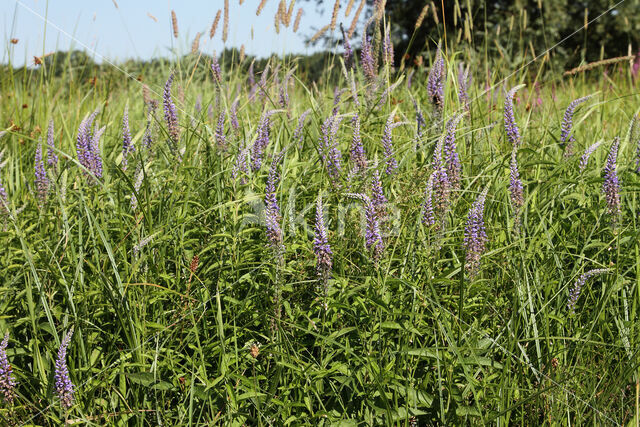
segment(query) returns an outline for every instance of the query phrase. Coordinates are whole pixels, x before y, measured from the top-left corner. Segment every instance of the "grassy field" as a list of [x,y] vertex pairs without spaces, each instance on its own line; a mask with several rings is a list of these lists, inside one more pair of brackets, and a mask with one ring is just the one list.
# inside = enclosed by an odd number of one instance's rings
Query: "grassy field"
[[[268,71],[255,69],[255,84],[247,73],[248,59],[226,58],[218,80],[209,57],[188,56],[134,76],[114,73],[79,78],[83,70],[65,63],[63,75],[54,78],[45,67],[6,72],[0,77],[1,195],[0,332],[9,334],[5,360],[0,356],[0,389],[5,395],[0,411],[3,424],[170,425],[390,425],[585,425],[634,424],[638,421],[639,249],[637,150],[639,145],[638,96],[627,61],[567,77],[542,77],[540,62],[518,69],[461,52],[445,54],[439,67],[435,49],[425,53],[424,67],[401,70],[379,59],[372,71],[357,57],[355,69],[346,73],[342,56],[326,55],[326,77],[312,84],[297,77],[295,60],[271,60]],[[591,94],[574,112],[571,145],[561,141],[563,116],[572,100]],[[513,138],[507,91],[519,84],[512,106],[520,138]],[[460,62],[471,64],[471,84],[457,74]],[[601,142],[581,169],[582,152],[596,142]],[[353,141],[357,114],[363,153]],[[611,148],[620,137],[617,165]],[[94,110],[93,126],[80,129]],[[65,359],[73,393],[65,382]],[[458,94],[467,85],[468,104]],[[47,143],[51,120],[53,147]],[[523,184],[520,198],[516,174]]]

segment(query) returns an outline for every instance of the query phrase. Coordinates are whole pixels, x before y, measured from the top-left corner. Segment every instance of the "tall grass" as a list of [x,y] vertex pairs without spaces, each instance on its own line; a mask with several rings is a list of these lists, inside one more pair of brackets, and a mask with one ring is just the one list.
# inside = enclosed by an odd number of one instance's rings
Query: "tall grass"
[[[10,331],[8,357],[18,383],[15,401],[2,407],[0,415],[6,423],[52,425],[65,421],[78,424],[396,424],[403,425],[518,424],[617,424],[637,422],[639,307],[637,134],[629,129],[639,99],[626,64],[616,64],[607,77],[595,74],[543,80],[542,67],[517,70],[511,63],[448,50],[443,110],[435,114],[425,89],[429,64],[416,69],[409,90],[405,71],[380,68],[377,82],[366,81],[358,65],[353,75],[307,83],[293,75],[288,88],[288,105],[279,104],[280,85],[296,62],[272,60],[268,77],[252,99],[244,64],[232,57],[220,83],[213,82],[207,58],[192,55],[143,75],[160,106],[152,118],[153,142],[149,151],[141,148],[148,116],[140,82],[107,74],[78,79],[83,70],[68,63],[58,78],[41,68],[5,72],[0,80],[3,158],[0,179],[8,194],[8,212],[2,216],[0,332]],[[457,96],[457,62],[471,63],[470,109],[457,126],[457,148],[463,170],[460,188],[451,194],[441,228],[423,227],[420,216],[434,151],[443,134],[445,120],[465,111]],[[362,203],[346,193],[369,193],[374,169],[379,171],[388,205],[381,226],[385,249],[378,263],[365,248]],[[521,82],[527,86],[516,94],[514,113],[523,139],[516,152],[525,195],[516,231],[508,187],[512,147],[503,131],[502,112],[505,91]],[[84,115],[98,109],[97,121],[106,128],[101,147],[105,177],[95,182],[80,165],[75,152],[76,131]],[[34,181],[34,153],[50,119],[55,122],[55,142],[60,160],[46,204],[39,208]],[[269,164],[282,151],[276,194],[282,217],[284,253],[279,261],[266,241],[263,203]],[[465,273],[464,230],[469,209],[484,189],[487,248],[473,277]],[[272,109],[271,134],[262,168],[233,181],[230,174],[241,148],[252,147],[261,115]],[[602,171],[611,142],[621,136],[618,170],[622,183],[620,220],[613,229],[601,191]],[[326,292],[316,272],[313,248],[315,206],[321,193],[334,266]],[[53,390],[54,362],[62,337],[72,326],[75,330],[67,355],[75,402],[69,411],[62,410]],[[341,121],[336,138],[342,161],[341,173],[333,184],[323,154],[321,127],[334,108]],[[159,94],[170,72],[175,72],[173,95],[180,120],[179,157],[170,147]],[[560,141],[562,113],[572,100],[588,94],[596,94],[577,111],[573,128],[575,155],[566,158]],[[361,135],[369,167],[356,173],[348,155],[354,113],[361,117]],[[382,137],[390,113],[396,126],[391,138],[399,168],[390,176],[384,172]],[[571,288],[583,272],[602,267],[610,272],[588,280],[572,312],[567,306]],[[122,169],[122,114],[128,104],[134,154]],[[417,145],[413,97],[427,117],[427,127]],[[219,112],[225,111],[226,148],[217,144],[215,136]],[[311,108],[300,145],[292,138],[300,115]],[[602,139],[583,173],[579,168],[581,151]],[[326,72],[344,67],[339,57],[327,55]],[[236,98],[239,129],[231,129],[230,112]],[[334,107],[334,82],[345,91]],[[200,94],[203,108],[194,107]]]

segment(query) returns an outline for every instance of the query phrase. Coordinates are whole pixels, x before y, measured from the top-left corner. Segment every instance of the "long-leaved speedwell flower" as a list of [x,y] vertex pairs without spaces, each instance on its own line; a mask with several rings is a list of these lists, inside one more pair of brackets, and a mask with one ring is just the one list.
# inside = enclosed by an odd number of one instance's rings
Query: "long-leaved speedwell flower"
[[248,169],[247,156],[250,148],[245,148],[244,145],[241,145],[238,152],[231,174],[235,182],[240,177],[239,183],[242,185],[246,183],[246,179],[245,177],[248,173]]
[[356,170],[362,171],[366,169],[367,165],[367,161],[360,133],[360,120],[359,115],[357,111],[352,119],[353,133],[352,140],[350,150],[350,158],[354,165]]
[[232,103],[230,107],[230,114],[229,112],[230,117],[231,127],[232,127],[234,131],[238,131],[239,127],[240,127],[237,115],[237,109],[239,101],[239,100],[238,96]]
[[9,337],[9,333],[5,332],[4,338],[0,344],[0,392],[3,396],[5,402],[12,404],[15,397],[15,389],[16,383],[11,366],[8,360],[6,349],[8,345]]
[[598,141],[590,146],[586,149],[581,157],[580,161],[579,166],[580,173],[583,173],[586,168],[588,164],[589,159],[592,153],[601,145],[602,141]]
[[166,124],[168,128],[170,148],[173,150],[175,155],[177,152],[177,145],[179,140],[180,132],[176,106],[175,106],[172,99],[171,94],[172,85],[174,77],[174,73],[172,71],[164,87],[163,98],[163,106]]
[[385,32],[383,43],[383,62],[391,71],[394,67],[394,47],[390,35],[390,25],[388,25]]
[[463,107],[466,112],[470,112],[470,100],[469,91],[471,84],[471,76],[469,73],[469,65],[466,66],[461,62],[458,67],[458,98]]
[[374,207],[379,221],[381,222],[385,220],[387,216],[387,212],[386,207],[388,201],[384,194],[381,181],[379,172],[376,164],[376,167],[373,173],[371,183],[371,202]]
[[293,140],[297,142],[298,147],[301,151],[303,145],[304,137],[304,125],[307,117],[311,111],[311,109],[308,109],[302,113],[298,119],[298,123],[294,131],[293,136]]
[[609,272],[609,269],[593,269],[582,274],[579,278],[575,283],[573,288],[569,292],[569,297],[567,305],[568,309],[571,313],[575,313],[575,307],[580,295],[582,289],[587,280],[591,277],[601,274]]
[[415,112],[416,124],[415,147],[416,152],[420,148],[421,142],[423,135],[423,130],[426,126],[426,121],[422,112],[422,111],[416,101],[412,96],[411,98],[414,106]]
[[442,160],[442,156],[444,140],[444,136],[439,138],[434,151],[432,163],[433,177],[433,192],[432,205],[434,210],[435,216],[438,221],[438,227],[442,226],[444,228],[445,217],[448,209],[451,190],[451,183],[445,165]]
[[371,40],[370,36],[366,32],[366,28],[364,34],[363,32],[363,37],[361,49],[361,63],[364,74],[368,82],[371,83],[375,81],[376,77],[375,62],[373,54],[373,49]]
[[227,142],[224,125],[225,124],[226,112],[222,107],[219,113],[218,119],[214,134],[217,145],[221,150],[226,150],[227,146]]
[[620,138],[616,136],[609,153],[604,170],[604,180],[602,188],[602,192],[604,193],[607,205],[607,212],[610,216],[612,222],[615,226],[621,211],[620,194],[620,188],[621,184],[616,170],[617,166],[617,158],[620,140]]
[[524,202],[523,185],[519,173],[517,161],[517,149],[515,146],[512,151],[510,166],[510,180],[509,185],[510,199],[514,214],[514,227],[516,231],[519,230],[520,218],[520,212]]
[[487,239],[484,220],[484,208],[487,192],[486,187],[473,204],[469,210],[464,235],[463,245],[465,249],[465,267],[471,277],[476,275],[480,266],[480,259],[485,250]]
[[216,52],[214,51],[212,58],[211,68],[212,74],[213,79],[216,84],[219,85],[222,83],[222,71],[217,58]]
[[54,132],[54,121],[51,119],[49,122],[47,133],[47,144],[48,148],[47,153],[47,164],[51,171],[55,174],[57,170],[58,157],[55,151]]
[[324,219],[324,209],[321,195],[319,194],[317,199],[315,224],[313,245],[313,249],[316,256],[316,267],[317,273],[322,282],[325,297],[328,293],[328,283],[332,269],[332,258],[333,254],[329,243],[327,230]]
[[274,157],[269,172],[265,192],[265,211],[266,231],[268,243],[274,251],[276,258],[281,259],[284,252],[283,235],[280,223],[281,221],[281,214],[279,205],[276,196],[277,185],[279,181],[278,166],[284,154],[280,153]]
[[46,204],[47,195],[49,190],[49,180],[47,176],[44,164],[42,152],[42,144],[41,142],[36,146],[35,159],[35,183],[36,193],[38,201],[39,206],[42,207]]
[[592,96],[590,95],[584,97],[578,98],[571,102],[565,111],[562,122],[561,129],[560,141],[563,146],[565,151],[564,156],[567,157],[571,156],[573,153],[573,143],[576,141],[572,133],[571,133],[573,125],[573,116],[576,108],[582,103],[588,100]]
[[521,140],[521,135],[515,119],[513,99],[518,90],[526,85],[518,85],[508,91],[504,103],[504,125],[508,141],[515,147],[519,147]]
[[440,46],[438,45],[433,63],[428,75],[427,82],[427,95],[436,112],[441,113],[444,106],[444,89],[446,74],[445,63]]
[[326,165],[329,176],[332,183],[336,187],[340,187],[340,175],[342,171],[341,162],[341,152],[338,147],[338,143],[336,137],[341,118],[332,115],[327,118],[321,126],[321,132],[319,144],[320,154],[323,161]]
[[391,175],[394,173],[398,166],[397,160],[396,160],[392,143],[392,129],[398,125],[394,123],[394,117],[395,113],[391,113],[388,117],[384,128],[382,140],[382,144],[384,151],[385,168],[385,172],[387,175]]
[[340,28],[342,33],[343,39],[343,46],[344,50],[343,57],[345,65],[347,72],[353,68],[353,60],[354,56],[352,48],[348,37],[344,30],[344,29],[341,23]]
[[365,222],[365,245],[371,256],[376,266],[381,258],[384,250],[384,245],[380,228],[379,217],[376,208],[370,198],[365,194],[360,193],[356,194],[349,193],[347,196],[361,200],[363,202]]
[[425,200],[422,206],[422,224],[428,227],[435,225],[436,221],[433,205],[433,198],[434,182],[437,178],[437,171],[434,171],[429,177],[425,191]]
[[122,130],[123,139],[122,144],[122,169],[126,171],[128,163],[128,158],[129,154],[135,152],[135,148],[132,141],[129,126],[128,107],[126,107],[123,115]]
[[461,180],[461,166],[458,153],[457,154],[456,135],[456,129],[459,122],[462,118],[462,115],[456,115],[448,121],[445,127],[445,134],[443,144],[443,150],[444,160],[446,165],[447,173],[452,190],[457,190],[460,188]]
[[270,117],[275,113],[274,109],[263,114],[258,125],[256,132],[257,136],[252,148],[251,159],[251,169],[255,172],[261,168],[263,160],[264,152],[270,142]]
[[64,337],[60,345],[55,363],[54,386],[55,391],[60,401],[61,405],[64,409],[69,409],[73,403],[74,386],[69,376],[69,371],[66,360],[68,346],[69,346],[73,332],[73,328],[71,328]]

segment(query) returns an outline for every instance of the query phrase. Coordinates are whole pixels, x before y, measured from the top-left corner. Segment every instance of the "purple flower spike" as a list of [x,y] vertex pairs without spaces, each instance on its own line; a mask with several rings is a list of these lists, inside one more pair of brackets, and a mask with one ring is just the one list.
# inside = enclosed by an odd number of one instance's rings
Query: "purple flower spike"
[[415,148],[417,150],[420,146],[423,134],[423,130],[426,126],[426,121],[422,112],[420,108],[414,98],[412,96],[412,101],[415,109],[416,125]]
[[8,197],[5,189],[0,180],[0,214],[5,215],[9,212],[8,205]]
[[214,52],[212,59],[211,67],[213,79],[216,84],[221,84],[222,82],[222,73],[220,65],[219,65],[216,53]]
[[55,152],[54,133],[54,123],[51,119],[48,126],[47,137],[47,143],[48,147],[47,156],[47,164],[53,171],[55,173],[57,169],[58,157]]
[[580,295],[582,288],[588,279],[593,276],[609,272],[609,269],[593,269],[582,274],[579,278],[575,283],[574,287],[569,291],[569,297],[567,306],[569,311],[573,314],[575,311],[575,306]]
[[266,225],[266,231],[268,242],[274,251],[279,260],[284,252],[283,235],[280,223],[281,219],[280,210],[276,196],[276,187],[279,180],[278,169],[278,164],[282,158],[284,153],[282,152],[274,157],[269,172],[265,192],[265,201],[266,209],[265,213]]
[[2,393],[5,402],[12,404],[15,397],[15,390],[16,382],[13,376],[12,368],[7,358],[6,349],[8,345],[9,333],[6,331],[4,338],[0,344],[0,393]]
[[239,99],[240,98],[236,98],[233,102],[230,107],[230,115],[231,125],[235,132],[239,129],[239,124],[237,114],[237,110]]
[[366,78],[370,83],[375,81],[376,77],[375,62],[372,50],[371,38],[367,35],[365,30],[363,35],[363,39],[361,49],[361,62],[363,71]]
[[74,386],[70,380],[68,367],[66,361],[67,349],[70,343],[71,338],[73,334],[73,327],[64,337],[58,351],[58,356],[55,363],[54,387],[63,408],[67,409],[71,408],[73,401]]
[[464,233],[464,240],[463,245],[465,249],[466,257],[465,267],[471,277],[476,275],[480,266],[480,259],[484,252],[487,240],[484,221],[484,206],[487,193],[486,188],[478,197],[471,207],[468,214],[467,221]]
[[39,143],[36,148],[35,157],[35,182],[36,192],[38,200],[39,206],[42,207],[46,204],[47,194],[49,190],[49,180],[46,174],[45,168],[42,156],[42,143]]
[[303,132],[305,121],[308,115],[312,111],[309,109],[302,113],[298,120],[298,124],[294,131],[293,136],[293,140],[298,142],[298,149],[302,149],[303,139],[304,141],[304,136]]
[[518,147],[521,141],[520,132],[515,119],[514,112],[513,98],[516,92],[526,85],[519,85],[512,88],[506,95],[504,106],[504,124],[507,137],[509,141],[514,147]]
[[353,136],[351,145],[350,154],[351,159],[355,166],[355,169],[360,170],[366,169],[367,165],[366,155],[364,149],[361,138],[360,133],[360,120],[357,111],[352,120],[353,128]]
[[324,210],[322,200],[322,196],[318,195],[316,211],[316,215],[315,230],[313,244],[313,249],[316,256],[316,267],[318,276],[322,279],[325,297],[328,293],[328,281],[331,274],[332,266],[332,256],[333,254],[328,240],[327,231],[324,220]]
[[272,110],[263,114],[256,131],[257,136],[253,146],[251,158],[252,163],[250,168],[255,172],[261,168],[264,154],[264,151],[270,142],[270,117],[276,112]]
[[164,87],[163,100],[163,104],[165,119],[167,123],[171,148],[177,152],[177,145],[179,140],[180,132],[176,107],[171,98],[171,88],[174,77],[174,73],[171,73]]
[[388,67],[392,69],[394,66],[394,47],[390,37],[390,27],[388,27],[385,32],[385,35],[383,43],[383,58],[384,64],[390,66]]
[[336,140],[336,136],[341,119],[342,118],[331,116],[324,121],[321,127],[321,138],[319,142],[320,153],[322,158],[326,165],[332,184],[338,188],[340,185],[340,175],[342,171],[341,162],[341,153],[338,148],[338,144]]
[[123,119],[123,131],[122,156],[122,169],[126,170],[128,162],[128,155],[134,152],[135,148],[131,139],[129,127],[128,112],[128,107],[126,107],[124,112]]
[[348,193],[347,196],[357,199],[362,201],[364,206],[365,222],[365,245],[371,254],[375,265],[377,266],[384,250],[384,244],[382,238],[377,211],[372,201],[366,194],[358,193]]
[[516,155],[517,153],[515,147],[512,152],[510,167],[510,182],[509,186],[510,196],[511,203],[514,210],[514,215],[516,218],[516,226],[519,216],[520,210],[523,205],[524,201],[523,190],[523,186],[519,176],[518,166],[517,161]]
[[620,139],[619,137],[615,137],[614,141],[608,156],[604,170],[604,180],[602,190],[605,195],[607,206],[607,213],[611,216],[613,225],[615,225],[621,210],[620,197],[620,186],[621,184],[616,171],[617,163],[617,157]]
[[106,125],[99,129],[97,124],[95,124],[93,133],[89,143],[90,161],[90,169],[93,174],[98,178],[102,178],[102,174],[103,170],[102,165],[102,160],[100,150],[100,140],[106,129]]
[[353,51],[350,44],[349,39],[343,28],[342,23],[340,26],[343,37],[343,45],[344,51],[343,56],[345,65],[347,72],[353,68]]
[[[247,156],[249,149],[241,146],[237,156],[236,161],[232,169],[232,179],[237,180],[240,173],[244,175],[248,174]],[[240,184],[244,184],[247,182],[243,175],[240,179]]]
[[433,198],[434,182],[437,177],[437,171],[435,171],[430,175],[425,192],[426,199],[422,207],[422,222],[425,226],[429,227],[435,225],[435,217],[433,205]]
[[227,142],[225,133],[224,124],[226,116],[224,109],[221,109],[219,114],[217,123],[214,135],[217,143],[218,147],[222,149],[226,149]]
[[471,84],[471,76],[469,73],[469,66],[465,67],[463,63],[460,63],[458,70],[458,98],[463,107],[466,112],[470,112],[470,102],[469,91]]
[[591,154],[600,146],[602,141],[598,141],[587,148],[581,157],[580,163],[579,165],[580,173],[583,173],[586,168],[587,165]]
[[394,155],[394,149],[392,143],[392,130],[395,126],[394,125],[394,113],[391,113],[388,118],[383,132],[382,144],[384,149],[384,153],[385,163],[386,166],[385,171],[387,175],[392,175],[398,167],[397,161]]
[[437,112],[441,112],[444,106],[444,87],[446,76],[445,64],[440,45],[438,45],[435,58],[432,66],[428,75],[427,84],[427,92],[429,99]]
[[570,157],[573,151],[573,143],[575,142],[575,138],[571,132],[573,124],[573,116],[576,108],[582,103],[589,99],[592,96],[590,95],[584,97],[576,99],[570,103],[566,110],[564,114],[562,123],[561,128],[561,132],[560,141],[565,147],[565,157]]
[[448,121],[446,125],[446,133],[444,138],[443,147],[444,154],[447,172],[450,181],[451,187],[454,191],[460,189],[461,175],[461,166],[455,140],[456,127],[463,116],[457,115]]
[[436,146],[432,163],[433,173],[433,206],[437,218],[443,222],[449,205],[449,200],[451,189],[451,183],[446,168],[441,159],[443,148],[444,138],[440,138]]
[[376,211],[377,216],[379,221],[383,221],[386,217],[386,205],[388,201],[384,195],[379,171],[376,168],[373,173],[371,184],[371,195],[372,193],[371,201]]

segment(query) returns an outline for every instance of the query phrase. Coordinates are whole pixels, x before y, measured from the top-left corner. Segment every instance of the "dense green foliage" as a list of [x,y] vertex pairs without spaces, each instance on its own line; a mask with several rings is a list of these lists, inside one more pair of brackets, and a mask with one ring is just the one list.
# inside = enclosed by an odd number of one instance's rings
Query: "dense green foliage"
[[[459,50],[466,47],[490,57],[507,56],[515,62],[524,62],[548,50],[553,64],[560,68],[571,68],[585,61],[590,62],[605,58],[627,55],[630,46],[634,46],[636,52],[640,43],[640,1],[590,0],[577,1],[563,0],[497,0],[493,1],[463,0],[435,1],[415,0],[387,0],[385,9],[392,27],[398,60],[406,51],[412,59],[434,41],[446,39],[453,50]],[[430,5],[423,25],[414,33],[416,20],[425,5]],[[335,0],[306,0],[323,8],[331,8]],[[382,1],[367,0],[369,15],[374,4]],[[350,22],[350,17],[343,18],[341,14],[338,20]],[[585,22],[591,22],[585,29]]]
[[[472,63],[471,109],[458,126],[457,141],[462,167],[461,187],[450,196],[444,233],[423,226],[420,220],[433,152],[443,133],[443,121],[435,114],[425,93],[426,69],[405,70],[401,75],[383,67],[375,84],[356,73],[355,91],[339,73],[338,86],[347,89],[338,103],[338,141],[344,168],[336,186],[319,154],[320,128],[334,107],[334,80],[323,79],[308,85],[294,75],[288,88],[289,105],[279,105],[279,91],[293,60],[272,61],[264,95],[249,99],[248,62],[224,56],[221,85],[212,82],[209,58],[189,56],[172,63],[157,61],[142,76],[160,105],[154,117],[152,150],[141,149],[147,114],[137,73],[88,72],[80,55],[50,68],[9,70],[0,77],[1,162],[0,179],[7,193],[9,212],[2,215],[0,270],[0,332],[11,333],[7,354],[18,382],[15,404],[2,403],[2,423],[57,425],[64,419],[75,424],[162,425],[211,424],[252,425],[417,424],[600,425],[630,423],[637,414],[640,283],[638,204],[640,180],[635,172],[637,137],[629,129],[639,99],[626,62],[602,76],[601,69],[569,79],[536,80],[536,69],[514,70],[508,60],[486,63],[459,53],[447,56],[444,119],[464,110],[457,97],[457,62]],[[377,264],[365,248],[360,203],[345,193],[368,193],[377,158],[390,214],[383,224],[385,251]],[[511,146],[504,135],[502,106],[505,89],[520,83],[528,85],[517,94],[515,115],[524,139],[517,151],[525,197],[519,233],[514,230],[508,187]],[[270,161],[285,148],[276,195],[281,208],[285,251],[280,261],[267,244],[262,206]],[[476,277],[465,274],[464,227],[470,206],[485,187],[488,191],[484,214],[489,242]],[[81,168],[75,149],[77,129],[85,115],[100,108],[96,121],[107,128],[101,144],[104,177],[96,181]],[[312,240],[316,198],[323,193],[334,267],[326,297],[316,275]],[[47,169],[53,185],[46,204],[38,204],[34,179],[34,151],[51,118],[55,125],[55,142],[60,159],[57,170]],[[254,144],[261,114],[274,108],[266,162],[243,183],[230,177],[240,149]],[[622,184],[622,218],[613,228],[601,192],[603,167],[612,139],[621,136],[618,170]],[[62,410],[54,392],[54,363],[62,336],[74,327],[67,358],[76,398],[70,411]],[[163,84],[174,70],[173,100],[178,106],[181,160],[170,149],[161,100]],[[594,94],[577,112],[574,122],[576,154],[566,157],[559,138],[563,111],[573,98]],[[359,112],[369,168],[357,175],[348,159],[352,115]],[[382,133],[389,114],[404,124],[393,130],[392,144],[400,166],[392,177],[384,174]],[[567,307],[569,291],[581,274],[596,267],[610,270],[586,282],[573,314]],[[126,105],[136,151],[122,168],[122,118]],[[417,148],[412,96],[427,115],[427,126]],[[300,146],[292,138],[300,114],[311,108]],[[601,139],[584,173],[579,172],[580,152]],[[226,147],[215,138],[217,117],[225,110]],[[229,114],[237,97],[240,128],[232,131]],[[342,68],[340,60],[326,54],[323,72]],[[483,67],[493,68],[492,80],[484,82]],[[383,91],[398,80],[400,84],[382,98]],[[137,170],[145,177],[136,191]],[[409,71],[414,71],[410,90],[406,84]],[[273,306],[279,293],[282,314]],[[137,195],[137,209],[131,207],[132,193]],[[194,108],[200,94],[203,109]]]

